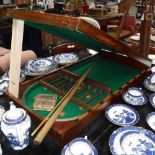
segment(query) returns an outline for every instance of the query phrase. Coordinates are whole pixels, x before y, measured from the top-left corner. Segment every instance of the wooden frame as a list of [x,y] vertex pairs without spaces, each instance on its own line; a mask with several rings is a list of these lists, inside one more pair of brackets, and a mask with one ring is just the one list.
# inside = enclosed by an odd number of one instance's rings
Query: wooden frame
[[[48,135],[53,140],[61,146],[65,144],[71,140],[77,134],[84,129],[91,123],[100,116],[102,115],[104,110],[109,104],[116,103],[117,101],[121,96],[123,91],[129,88],[130,87],[135,86],[140,80],[141,79],[148,74],[148,67],[136,61],[118,54],[112,54],[108,52],[106,52],[100,55],[105,59],[110,60],[111,60],[118,63],[124,64],[135,67],[141,71],[141,73],[136,76],[122,86],[122,87],[106,97],[102,99],[102,101],[96,104],[92,109],[93,110],[89,110],[77,119],[71,121],[57,122],[55,124],[51,129]],[[45,76],[35,78],[20,84],[20,90],[19,97],[14,97],[10,92],[6,91],[5,95],[9,100],[13,100],[17,105],[18,106],[26,110],[33,120],[33,121],[37,123],[37,124],[43,120],[43,118],[35,112],[26,106],[22,101],[23,94],[28,87],[39,81],[42,81],[42,79],[48,79],[47,75],[43,75]],[[52,76],[56,72],[49,74],[49,77]],[[65,69],[66,69],[71,66],[70,65],[64,68]],[[80,61],[84,61],[87,59],[84,59]]]

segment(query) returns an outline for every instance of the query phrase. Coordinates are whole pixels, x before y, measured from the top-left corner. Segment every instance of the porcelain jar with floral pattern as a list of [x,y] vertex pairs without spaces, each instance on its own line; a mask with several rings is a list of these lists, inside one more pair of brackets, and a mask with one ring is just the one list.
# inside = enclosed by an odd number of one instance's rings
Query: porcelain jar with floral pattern
[[21,150],[28,146],[29,142],[29,130],[31,126],[31,120],[30,118],[24,110],[20,108],[16,108],[16,106],[12,103],[14,102],[10,102],[10,109],[4,113],[2,118],[1,125],[1,129],[5,136],[7,137],[11,144],[11,147],[16,150]]

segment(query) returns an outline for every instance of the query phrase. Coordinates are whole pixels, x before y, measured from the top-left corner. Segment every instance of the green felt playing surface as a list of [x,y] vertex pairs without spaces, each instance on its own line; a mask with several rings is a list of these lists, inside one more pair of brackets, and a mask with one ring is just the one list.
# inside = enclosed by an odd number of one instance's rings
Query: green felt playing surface
[[[88,76],[88,78],[92,79],[108,86],[112,89],[113,92],[120,88],[120,87],[138,74],[140,73],[140,70],[137,69],[133,67],[124,65],[125,64],[119,64],[115,62],[108,60],[104,59],[100,59],[94,68],[90,73]],[[70,71],[80,75],[93,63],[94,63],[94,59],[86,61],[85,61],[79,64],[76,64],[68,68]]]
[[[88,78],[92,79],[98,82],[108,86],[112,89],[113,92],[120,88],[123,85],[138,74],[141,72],[135,68],[121,64],[108,60],[102,59],[97,59],[98,62],[89,74],[88,73]],[[23,98],[23,103],[27,105],[29,108],[33,110],[34,97],[38,94],[55,94],[55,92],[44,87],[38,82],[28,88],[27,89],[24,93]],[[59,118],[60,120],[71,119],[75,118],[81,115],[86,111],[80,107],[72,102],[71,100],[67,105]],[[93,58],[93,59],[88,60],[81,62],[77,64],[74,64],[66,69],[77,74],[81,75],[97,60]],[[90,102],[89,105],[92,106],[94,105],[103,99],[107,95],[105,91],[103,94],[99,96],[95,99]],[[37,111],[38,114],[44,117],[50,112],[42,111]],[[61,97],[59,94],[58,97],[57,103],[60,101]]]

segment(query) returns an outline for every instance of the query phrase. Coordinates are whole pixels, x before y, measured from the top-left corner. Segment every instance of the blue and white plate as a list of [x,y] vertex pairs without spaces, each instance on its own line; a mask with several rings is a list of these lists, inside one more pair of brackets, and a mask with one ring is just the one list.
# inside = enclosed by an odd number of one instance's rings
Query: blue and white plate
[[155,108],[155,93],[154,93],[150,95],[149,100],[152,106]]
[[62,53],[64,54],[59,54],[54,57],[54,59],[58,64],[63,65],[69,64],[72,63],[76,63],[74,62],[78,61],[79,58],[78,57],[75,53]]
[[109,144],[110,150],[113,155],[126,155],[126,154],[122,149],[120,142],[120,140],[123,135],[124,134],[129,131],[131,131],[135,129],[135,126],[131,126],[127,127],[123,127],[119,128],[113,132],[111,136],[110,135]]
[[127,103],[133,105],[139,106],[143,105],[147,103],[147,99],[145,95],[138,96],[138,97],[130,95],[128,92],[124,92],[122,95],[123,100]]
[[155,112],[152,112],[148,114],[146,118],[146,120],[149,126],[155,131]]
[[66,145],[64,147],[61,153],[61,155],[98,155],[96,148],[90,143],[90,141],[84,138],[76,138],[74,139]]
[[134,87],[130,87],[130,89],[129,87],[127,91],[130,96],[135,97],[139,97],[143,95],[143,93],[142,88]]
[[155,84],[151,84],[149,80],[150,79],[145,79],[143,83],[144,87],[150,91],[155,92]]
[[155,73],[154,72],[150,75],[149,80],[151,84],[155,84]]
[[34,60],[29,60],[25,65],[26,70],[31,73],[35,73],[46,72],[50,70],[51,70],[51,69],[53,66],[53,61],[45,58],[38,58]]
[[[126,135],[126,133],[132,132],[132,135],[133,133],[139,134],[141,138],[142,137],[143,140],[144,140],[143,143],[144,143],[144,146],[143,147],[141,146],[141,149],[145,148],[146,146],[145,146],[145,143],[146,141],[144,139],[146,138],[143,137],[147,136],[148,139],[150,138],[151,140],[150,140],[151,141],[151,144],[153,144],[153,147],[151,147],[152,145],[148,145],[148,147],[147,150],[149,150],[150,148],[152,148],[153,151],[155,149],[154,144],[155,143],[155,134],[152,133],[152,132],[141,127],[136,127],[137,126],[121,127],[121,128],[119,128],[115,131],[112,133],[112,135],[110,136],[110,139],[109,139],[109,147],[110,147],[110,150],[113,155],[127,155],[127,154],[131,155],[129,152],[128,153],[125,152],[128,150],[126,148],[125,149],[123,148],[124,147],[124,142],[126,143],[126,141],[123,141],[123,140],[126,140],[124,139],[125,136],[124,135]],[[141,154],[140,150],[139,152],[137,152],[138,154],[134,153],[132,155],[154,155],[154,154],[147,154],[147,153]],[[130,152],[131,148],[128,148]],[[152,141],[154,142],[152,143]],[[150,143],[147,143],[150,144]],[[124,137],[122,138],[122,137]],[[136,136],[137,137],[137,136]],[[129,138],[130,139],[130,138]],[[144,139],[143,139],[144,138]],[[132,140],[133,141],[133,140]],[[123,142],[123,143],[122,143]],[[132,142],[131,142],[132,143]],[[141,145],[141,144],[140,144]],[[138,146],[137,146],[138,147]],[[136,150],[136,149],[135,149]]]
[[41,69],[45,70],[43,69],[47,68],[52,67],[52,63],[54,63],[50,60],[45,58],[39,58],[35,59],[32,63],[32,64],[35,68],[40,70]]
[[117,125],[122,126],[127,126],[134,125],[139,121],[140,117],[139,113],[136,110],[129,106],[122,104],[115,104],[110,106],[106,109],[105,113],[105,117],[106,116],[108,120]]
[[[6,90],[8,88],[9,84],[9,71],[6,71],[4,75],[0,78],[0,95],[3,95],[4,90]],[[23,82],[25,80],[26,76],[24,70],[21,69],[20,72],[20,81],[18,82]]]
[[[20,72],[20,82],[23,82],[25,80],[26,76],[24,69],[21,69]],[[10,71],[9,70],[5,72],[7,73],[4,75],[4,76],[9,79],[9,75]]]
[[58,66],[57,62],[46,59],[47,60],[43,59],[39,59],[35,60],[30,60],[26,63],[25,68],[25,74],[29,76],[37,76],[44,75],[50,73],[54,71],[58,68]]
[[121,136],[120,142],[122,149],[126,154],[133,155],[155,155],[155,134],[152,132],[148,130],[144,129],[139,130],[139,129],[135,127],[135,129],[131,131],[129,131],[125,133]]

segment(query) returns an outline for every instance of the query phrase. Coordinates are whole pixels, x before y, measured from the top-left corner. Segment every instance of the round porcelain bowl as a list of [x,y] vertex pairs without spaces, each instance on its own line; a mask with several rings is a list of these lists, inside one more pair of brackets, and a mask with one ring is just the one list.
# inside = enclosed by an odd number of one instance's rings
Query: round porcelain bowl
[[146,120],[149,126],[155,131],[155,112],[152,112],[148,114],[146,118]]
[[134,97],[139,97],[143,95],[143,93],[140,88],[132,87],[128,89],[128,94]]
[[62,151],[61,155],[97,155],[97,152],[95,148],[91,143],[90,141],[85,138],[76,138],[71,141],[71,142],[64,146],[63,150]]

